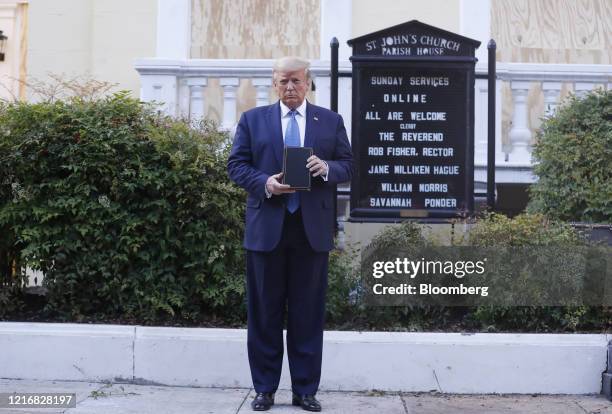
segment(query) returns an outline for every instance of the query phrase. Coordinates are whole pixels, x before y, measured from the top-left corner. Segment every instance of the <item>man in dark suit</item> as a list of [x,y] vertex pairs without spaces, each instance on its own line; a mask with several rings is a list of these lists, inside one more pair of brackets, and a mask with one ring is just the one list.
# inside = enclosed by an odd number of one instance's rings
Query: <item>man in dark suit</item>
[[[248,355],[256,396],[251,405],[254,410],[268,410],[274,403],[274,394],[280,382],[283,353],[283,324],[287,305],[287,347],[294,403],[309,411],[321,411],[321,406],[315,397],[320,380],[327,279],[328,252],[332,249],[335,218],[333,185],[352,179],[352,153],[341,116],[327,109],[310,104],[305,97],[311,86],[309,63],[299,58],[287,57],[276,61],[273,71],[273,86],[280,100],[275,104],[256,108],[243,113],[237,127],[232,150],[228,162],[229,177],[248,192],[244,246],[247,252]],[[313,154],[305,164],[312,176],[311,190],[297,192],[282,184],[283,146],[313,147]]]

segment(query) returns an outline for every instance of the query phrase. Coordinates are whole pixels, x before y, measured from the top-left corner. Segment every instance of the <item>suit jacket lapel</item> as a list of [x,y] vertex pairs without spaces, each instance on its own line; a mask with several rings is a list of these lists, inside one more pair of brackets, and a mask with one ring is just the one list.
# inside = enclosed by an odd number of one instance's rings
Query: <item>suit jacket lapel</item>
[[283,160],[283,151],[284,143],[282,135],[281,114],[279,101],[277,103],[270,106],[268,112],[268,120],[270,127],[271,133],[271,137],[275,157],[278,163],[278,171],[282,170]]
[[319,125],[318,118],[318,114],[314,106],[307,102],[307,107],[306,114],[307,116],[306,121],[306,125],[304,145],[306,147],[314,147],[315,142],[318,135],[318,129]]

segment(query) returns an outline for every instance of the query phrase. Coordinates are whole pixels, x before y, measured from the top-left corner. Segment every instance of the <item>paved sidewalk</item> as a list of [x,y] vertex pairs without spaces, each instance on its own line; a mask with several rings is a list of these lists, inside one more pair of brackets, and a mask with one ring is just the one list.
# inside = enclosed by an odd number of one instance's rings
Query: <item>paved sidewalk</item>
[[[104,414],[167,414],[213,413],[221,414],[251,413],[250,402],[254,394],[250,389],[172,387],[78,382],[10,380],[0,380],[0,393],[47,393],[54,392],[77,393],[77,408],[63,409],[0,409],[0,414],[35,413]],[[612,403],[601,396],[569,396],[481,395],[475,396],[420,393],[385,393],[373,391],[368,393],[334,392],[319,392],[318,397],[322,404],[324,413],[438,414],[496,414],[500,413],[559,414],[612,413]],[[302,413],[301,408],[291,406],[290,391],[283,390],[276,394],[276,404],[269,413]]]

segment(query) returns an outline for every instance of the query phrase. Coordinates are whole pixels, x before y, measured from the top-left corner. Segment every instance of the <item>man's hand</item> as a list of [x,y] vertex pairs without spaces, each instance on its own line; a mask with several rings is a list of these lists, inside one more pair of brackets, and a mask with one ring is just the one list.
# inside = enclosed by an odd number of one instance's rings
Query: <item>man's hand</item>
[[320,175],[323,176],[327,175],[328,169],[327,164],[316,156],[312,155],[307,159],[307,163],[306,168],[308,168],[313,177],[316,177]]
[[292,190],[288,184],[282,184],[278,181],[282,178],[283,172],[276,174],[269,177],[266,183],[266,188],[268,192],[274,195],[278,195],[290,193],[294,193],[296,190]]

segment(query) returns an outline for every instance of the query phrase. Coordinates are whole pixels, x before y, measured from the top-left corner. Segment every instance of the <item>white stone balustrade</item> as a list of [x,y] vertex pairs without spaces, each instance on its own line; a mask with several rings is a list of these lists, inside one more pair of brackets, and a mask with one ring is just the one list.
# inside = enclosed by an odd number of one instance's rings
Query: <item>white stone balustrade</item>
[[610,89],[610,81],[612,77],[612,65],[550,64],[501,63],[497,67],[498,80],[508,82],[512,93],[513,109],[512,122],[508,136],[510,147],[508,154],[508,166],[518,168],[531,165],[531,158],[530,143],[532,139],[532,129],[528,122],[529,108],[526,101],[529,90],[533,87],[541,88],[544,99],[544,111],[543,116],[552,116],[558,106],[562,88],[567,85],[578,97],[582,97],[589,91],[599,87]]
[[531,155],[529,146],[532,136],[531,131],[528,125],[528,114],[527,97],[531,84],[529,81],[510,81],[510,87],[512,92],[513,104],[514,109],[512,119],[512,127],[508,135],[513,147],[512,157],[527,165],[531,165]]
[[[527,98],[530,90],[540,89],[544,100],[544,116],[551,116],[557,108],[562,90],[568,89],[580,96],[597,87],[612,89],[612,65],[527,64],[521,63],[498,63],[496,89],[496,181],[501,182],[532,182],[534,178],[531,173],[531,144],[533,137],[533,126],[529,124],[529,108]],[[141,99],[145,101],[157,101],[162,103],[162,108],[168,115],[198,118],[204,117],[205,91],[210,79],[218,79],[223,92],[223,107],[219,108],[221,115],[221,126],[230,132],[234,129],[240,115],[237,111],[237,92],[241,79],[249,79],[254,90],[256,106],[269,104],[273,60],[264,59],[244,60],[234,59],[137,59],[135,66],[141,77]],[[487,103],[488,87],[487,80],[481,77],[487,73],[486,64],[479,63],[476,67],[477,78],[475,84],[475,181],[486,182],[487,144]],[[316,85],[315,100],[318,105],[330,107],[330,61],[313,60],[311,64],[311,72]],[[343,116],[350,139],[352,102],[350,78],[339,78],[339,111]],[[511,126],[506,140],[502,139],[502,87],[504,83],[508,85],[512,94]],[[350,73],[351,65],[349,61],[340,61],[340,72]]]
[[204,117],[204,89],[207,84],[207,78],[188,78],[186,82],[189,88],[188,93],[187,100],[189,104],[189,118],[193,120],[196,119],[200,119]]
[[220,79],[220,85],[223,89],[223,116],[221,126],[227,130],[231,130],[236,123],[236,91],[240,83],[240,79],[236,77],[224,77]]
[[252,84],[256,89],[256,107],[264,106],[269,104],[269,90],[272,84],[271,78],[252,78]]
[[555,112],[559,102],[560,96],[561,91],[563,84],[562,82],[552,82],[546,81],[542,83],[542,90],[544,95],[545,111],[545,116],[552,116]]

